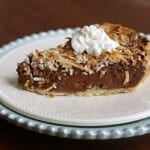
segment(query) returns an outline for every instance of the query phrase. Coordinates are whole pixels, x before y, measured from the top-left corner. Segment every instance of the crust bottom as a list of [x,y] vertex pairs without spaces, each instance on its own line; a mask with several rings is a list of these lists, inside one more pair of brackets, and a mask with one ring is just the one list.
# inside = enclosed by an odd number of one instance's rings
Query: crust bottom
[[30,91],[35,92],[41,95],[45,95],[49,97],[58,96],[85,96],[85,97],[89,96],[87,97],[92,96],[107,96],[115,94],[126,93],[133,91],[135,88],[136,87],[132,88],[127,88],[111,89],[112,90],[108,89],[103,89],[96,87],[96,88],[94,87],[90,89],[85,90],[87,91],[80,92],[76,92],[72,93],[62,92],[60,93],[47,91],[43,90],[39,90],[25,89],[26,90]]
[[51,93],[55,96],[59,96],[57,95],[62,96],[74,96],[72,95],[77,96],[89,96],[87,97],[92,96],[107,96],[115,94],[124,93],[130,92],[134,89],[133,88],[129,88],[125,89],[121,88],[123,89],[117,89],[109,90],[105,89],[107,90],[104,89],[96,88],[93,88],[89,89],[85,90],[87,91],[81,92],[77,92],[69,94],[65,93]]

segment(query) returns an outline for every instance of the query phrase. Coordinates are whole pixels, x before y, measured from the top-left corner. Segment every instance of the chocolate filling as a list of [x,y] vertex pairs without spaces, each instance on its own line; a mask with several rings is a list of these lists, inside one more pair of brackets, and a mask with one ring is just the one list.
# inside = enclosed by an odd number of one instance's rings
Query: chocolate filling
[[[104,89],[128,88],[133,87],[140,81],[144,74],[145,66],[144,68],[142,64],[143,63],[139,62],[134,66],[130,65],[124,65],[120,63],[115,63],[106,67],[103,67],[98,73],[96,72],[90,75],[88,74],[84,74],[80,69],[74,68],[73,69],[73,73],[71,76],[68,71],[64,73],[60,67],[57,71],[51,71],[47,68],[43,69],[45,70],[41,70],[37,67],[35,68],[31,68],[30,64],[24,62],[20,64],[19,65],[17,71],[18,71],[19,79],[18,77],[19,83],[20,85],[24,85],[27,81],[28,79],[28,87],[33,87],[36,89],[46,89],[52,85],[54,82],[56,86],[56,87],[52,89],[52,91],[57,92],[71,93],[78,92],[82,92],[93,87],[98,87]],[[29,73],[31,74],[26,74],[26,71],[22,70],[23,66],[25,66],[29,68],[33,71]],[[34,77],[37,77],[44,78],[44,82],[42,83],[33,80]],[[127,70],[129,77],[129,81],[126,83],[124,83],[125,77],[125,73]],[[32,78],[31,76],[32,73]]]

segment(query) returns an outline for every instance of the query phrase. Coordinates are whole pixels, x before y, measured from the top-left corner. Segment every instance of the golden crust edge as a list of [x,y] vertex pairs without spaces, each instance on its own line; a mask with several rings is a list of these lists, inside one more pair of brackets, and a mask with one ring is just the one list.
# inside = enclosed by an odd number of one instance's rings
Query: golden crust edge
[[95,96],[107,96],[117,94],[123,93],[127,93],[132,91],[135,89],[133,88],[129,88],[123,89],[125,88],[115,89],[110,90],[108,89],[103,89],[96,87],[96,88],[94,87],[90,89],[86,89],[88,90],[82,92],[66,93],[61,92],[57,93],[58,92],[53,92],[41,90],[37,90],[35,89],[33,90],[29,88],[24,88],[25,90],[30,91],[37,93],[41,95],[45,95],[49,97],[58,96],[82,96],[86,97]]

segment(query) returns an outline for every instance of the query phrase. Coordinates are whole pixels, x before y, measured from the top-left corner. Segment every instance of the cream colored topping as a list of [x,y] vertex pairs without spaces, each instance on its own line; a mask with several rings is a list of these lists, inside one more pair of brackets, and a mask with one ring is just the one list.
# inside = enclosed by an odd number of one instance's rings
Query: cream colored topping
[[119,47],[119,43],[110,38],[106,32],[105,32],[103,28],[99,27],[98,27],[95,25],[91,25],[89,26],[85,26],[77,31],[75,33],[72,37],[71,43],[72,47],[73,48],[75,52],[79,53],[83,53],[85,51],[90,54],[97,57],[104,51],[106,51],[110,52],[118,47]]

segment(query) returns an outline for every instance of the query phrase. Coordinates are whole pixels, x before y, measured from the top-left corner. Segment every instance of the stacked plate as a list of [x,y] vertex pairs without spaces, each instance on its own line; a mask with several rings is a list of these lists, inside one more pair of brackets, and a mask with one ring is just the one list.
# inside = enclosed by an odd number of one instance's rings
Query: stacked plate
[[[130,93],[107,96],[83,97],[71,96],[67,97],[63,96],[58,97],[50,98],[26,91],[23,90],[17,87],[17,72],[16,74],[17,63],[25,59],[26,54],[31,52],[36,49],[42,50],[54,47],[65,42],[65,37],[69,37],[73,34],[76,29],[72,29],[68,28],[69,29],[43,32],[22,38],[3,46],[0,50],[0,69],[1,67],[0,76],[0,112],[1,116],[17,125],[21,126],[28,129],[47,134],[52,135],[71,138],[86,139],[107,139],[128,137],[150,133],[150,94],[148,88],[150,84],[150,78],[143,82],[135,91]],[[150,34],[146,36],[150,39]]]

